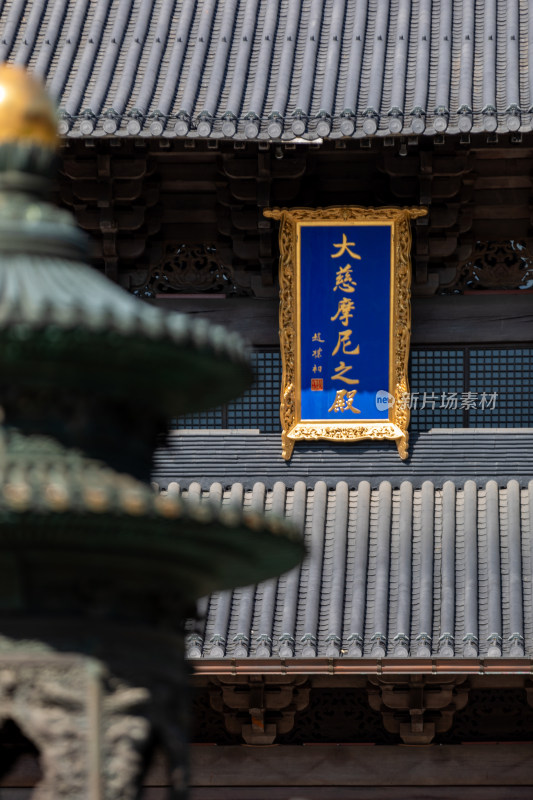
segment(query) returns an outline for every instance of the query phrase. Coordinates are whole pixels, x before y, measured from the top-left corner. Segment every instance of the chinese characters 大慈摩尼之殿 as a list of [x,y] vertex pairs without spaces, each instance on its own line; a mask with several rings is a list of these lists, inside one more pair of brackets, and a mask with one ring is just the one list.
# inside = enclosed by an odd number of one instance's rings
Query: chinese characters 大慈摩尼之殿
[[[344,296],[338,301],[336,313],[329,319],[333,322],[339,320],[340,324],[346,329],[338,331],[337,341],[331,355],[336,356],[341,349],[343,355],[354,356],[360,354],[360,346],[351,342],[352,330],[348,328],[349,320],[354,317],[355,305],[351,298]],[[353,277],[351,264],[347,263],[338,268],[335,275],[335,284],[333,288],[333,293],[338,290],[346,295],[354,294],[357,284]],[[335,399],[328,411],[336,413],[349,410],[356,414],[361,412],[352,405],[357,391],[356,389],[350,390],[343,389],[337,390]],[[333,248],[338,250],[330,255],[333,260],[340,257],[347,253],[351,258],[361,261],[361,256],[350,248],[355,248],[355,242],[349,241],[347,235],[343,233],[342,242],[333,244]],[[350,385],[359,384],[359,380],[348,376],[349,372],[353,369],[353,365],[341,360],[334,370],[334,374],[330,376],[330,380],[338,380]]]

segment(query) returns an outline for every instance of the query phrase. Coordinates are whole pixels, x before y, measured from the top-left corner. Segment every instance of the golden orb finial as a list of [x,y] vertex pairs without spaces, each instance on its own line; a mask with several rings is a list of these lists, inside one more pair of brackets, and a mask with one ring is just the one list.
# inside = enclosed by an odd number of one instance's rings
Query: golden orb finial
[[0,67],[0,145],[10,142],[19,143],[31,143],[49,149],[56,149],[58,145],[57,130],[57,119],[54,106],[42,83],[25,69],[11,64],[3,63]]

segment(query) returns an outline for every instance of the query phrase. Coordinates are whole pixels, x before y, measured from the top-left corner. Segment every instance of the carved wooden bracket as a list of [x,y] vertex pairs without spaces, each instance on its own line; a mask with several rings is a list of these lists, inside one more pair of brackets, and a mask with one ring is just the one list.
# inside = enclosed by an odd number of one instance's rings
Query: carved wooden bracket
[[224,715],[225,726],[229,733],[240,735],[247,744],[262,745],[272,744],[278,736],[289,732],[294,726],[295,714],[309,706],[309,688],[305,678],[285,678],[281,676],[254,676],[244,677],[217,678],[209,693],[211,707]]
[[445,679],[440,676],[408,676],[403,680],[399,678],[390,679],[370,678],[367,687],[370,707],[381,713],[385,729],[391,733],[399,734],[404,744],[429,744],[437,734],[448,731],[452,724],[455,712],[463,708],[467,704],[469,687],[464,677],[460,678],[452,677]]
[[109,278],[118,282],[120,265],[138,266],[145,254],[148,239],[161,227],[161,211],[156,208],[160,194],[159,180],[154,176],[155,166],[143,153],[126,157],[102,148],[90,155],[86,149],[82,156],[78,153],[64,154],[60,180],[58,186],[61,203],[72,209],[78,224],[92,236],[91,252],[96,264],[103,266]]

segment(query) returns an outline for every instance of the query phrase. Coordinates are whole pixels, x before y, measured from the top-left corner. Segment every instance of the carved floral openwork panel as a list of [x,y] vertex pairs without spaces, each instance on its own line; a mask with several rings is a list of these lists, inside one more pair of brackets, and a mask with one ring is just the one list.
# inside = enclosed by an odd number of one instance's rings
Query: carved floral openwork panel
[[253,294],[250,285],[250,277],[242,274],[237,275],[233,267],[222,262],[214,245],[202,244],[195,245],[168,243],[161,259],[151,268],[144,286],[135,292],[142,297],[152,297],[172,293],[198,293],[246,296]]
[[467,292],[486,290],[498,291],[521,290],[533,289],[533,257],[524,241],[510,240],[508,241],[481,241],[477,242],[471,256],[458,271],[456,278],[451,282],[442,287],[441,294],[460,294]]

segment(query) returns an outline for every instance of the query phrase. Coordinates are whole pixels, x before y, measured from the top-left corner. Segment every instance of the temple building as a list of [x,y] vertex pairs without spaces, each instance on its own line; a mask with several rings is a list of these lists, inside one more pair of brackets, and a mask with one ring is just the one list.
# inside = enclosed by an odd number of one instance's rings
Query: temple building
[[[191,800],[425,800],[530,798],[533,783],[533,4],[525,0],[307,0],[8,0],[0,5],[0,58],[27,67],[43,79],[59,107],[61,170],[55,194],[91,238],[93,265],[143,302],[224,324],[250,341],[257,383],[239,400],[172,420],[173,431],[154,457],[152,480],[160,493],[288,516],[304,529],[308,555],[302,565],[280,578],[203,598],[187,628],[187,652],[194,685]],[[412,224],[409,457],[401,461],[393,441],[297,441],[290,461],[282,457],[280,416],[279,225],[266,208],[427,207]],[[2,777],[0,797],[29,798],[33,767],[26,762]],[[165,797],[164,770],[155,764],[145,778],[144,800]]]

